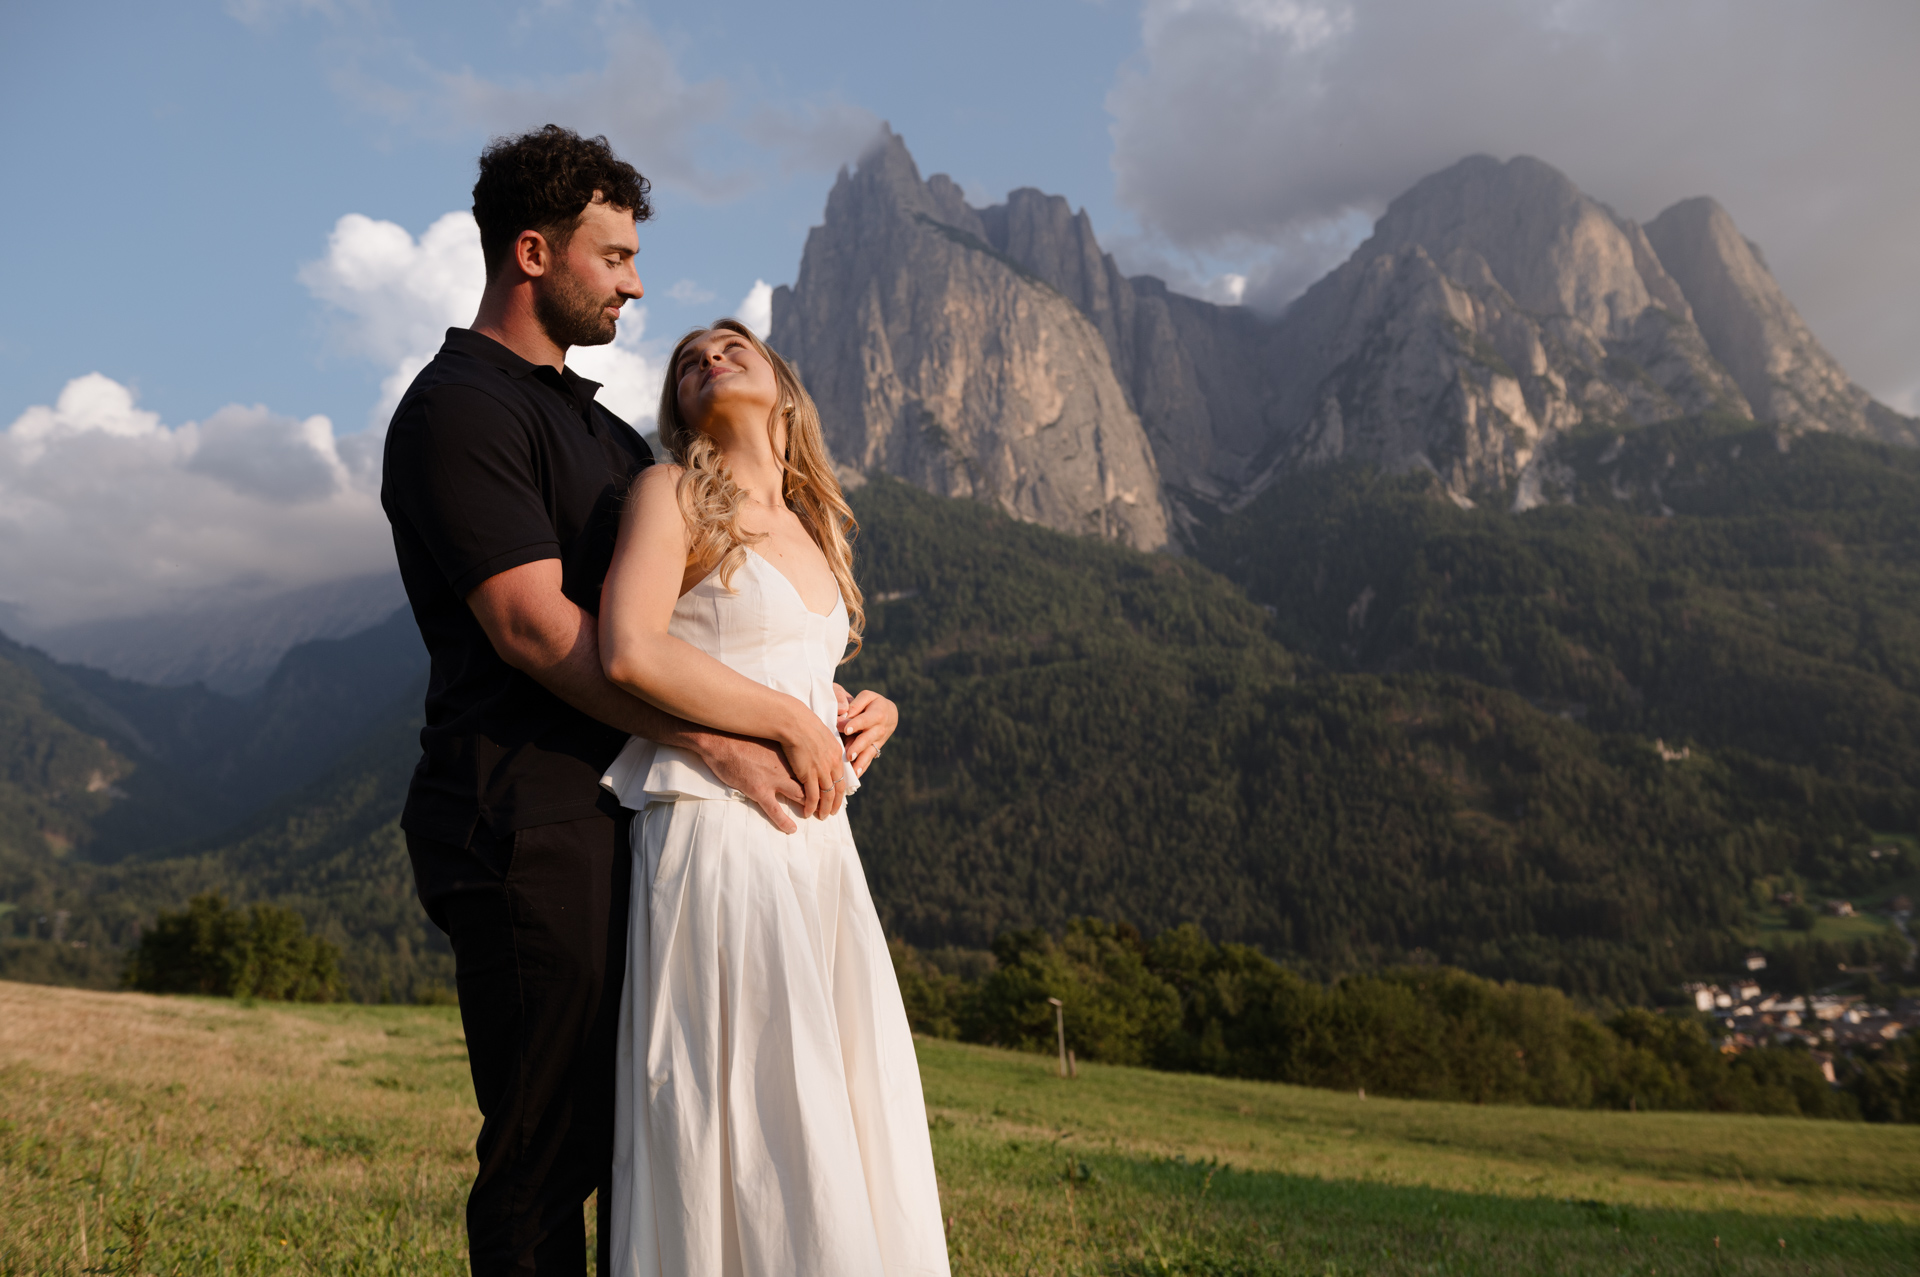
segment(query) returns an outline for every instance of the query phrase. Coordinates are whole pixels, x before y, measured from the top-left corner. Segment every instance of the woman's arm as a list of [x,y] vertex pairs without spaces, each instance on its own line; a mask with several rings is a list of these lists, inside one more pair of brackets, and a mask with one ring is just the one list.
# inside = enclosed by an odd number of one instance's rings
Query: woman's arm
[[599,617],[600,656],[608,680],[666,712],[713,729],[777,741],[806,793],[806,809],[818,802],[821,815],[837,809],[844,759],[838,738],[804,702],[748,678],[667,632],[686,570],[689,538],[675,493],[680,467],[658,464],[642,472],[632,488],[601,597]]

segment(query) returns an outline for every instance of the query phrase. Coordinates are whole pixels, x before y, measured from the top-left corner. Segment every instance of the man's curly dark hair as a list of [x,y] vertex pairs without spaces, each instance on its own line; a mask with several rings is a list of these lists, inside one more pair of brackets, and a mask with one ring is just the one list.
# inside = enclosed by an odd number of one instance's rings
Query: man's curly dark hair
[[537,230],[557,252],[564,252],[578,222],[578,217],[598,192],[605,202],[632,213],[637,223],[651,217],[650,182],[630,165],[618,158],[604,136],[585,138],[561,126],[549,124],[534,132],[494,139],[479,157],[479,178],[473,190],[473,213],[478,225],[488,279],[494,278],[522,231]]

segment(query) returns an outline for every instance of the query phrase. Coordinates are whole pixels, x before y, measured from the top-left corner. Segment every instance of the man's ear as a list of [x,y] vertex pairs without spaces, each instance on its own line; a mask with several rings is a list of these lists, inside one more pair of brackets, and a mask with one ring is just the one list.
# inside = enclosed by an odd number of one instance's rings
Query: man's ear
[[532,230],[521,231],[514,244],[514,258],[522,273],[530,277],[539,277],[547,273],[552,261],[551,247],[540,232]]

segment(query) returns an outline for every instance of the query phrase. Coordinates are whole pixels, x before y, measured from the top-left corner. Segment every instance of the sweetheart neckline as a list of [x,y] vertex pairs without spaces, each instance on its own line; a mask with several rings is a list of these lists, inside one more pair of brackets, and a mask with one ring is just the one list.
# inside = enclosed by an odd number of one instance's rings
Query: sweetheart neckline
[[829,620],[845,607],[844,595],[840,592],[836,582],[836,601],[827,613],[816,612],[808,606],[804,596],[790,578],[768,559],[751,546],[743,547],[750,556],[757,559],[785,584],[795,600],[808,615],[823,620]]

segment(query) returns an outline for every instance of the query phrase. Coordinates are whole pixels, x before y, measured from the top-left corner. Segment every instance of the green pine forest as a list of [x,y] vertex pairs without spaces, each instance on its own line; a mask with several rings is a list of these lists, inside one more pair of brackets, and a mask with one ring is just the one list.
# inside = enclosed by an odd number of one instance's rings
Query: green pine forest
[[[1847,897],[1866,912],[1920,883],[1920,454],[1710,418],[1565,440],[1555,461],[1571,500],[1514,515],[1503,500],[1459,509],[1428,478],[1337,466],[1289,476],[1242,509],[1203,515],[1188,556],[1148,555],[1011,521],[993,510],[876,478],[855,491],[858,572],[870,599],[867,645],[842,678],[899,700],[904,728],[854,803],[855,828],[888,931],[922,950],[979,960],[1009,933],[1063,934],[1077,917],[1123,921],[1149,940],[1193,923],[1213,942],[1249,946],[1307,981],[1437,965],[1561,991],[1604,1013],[1672,1001],[1683,979],[1727,977],[1752,947],[1770,954],[1769,980],[1796,991],[1828,986],[1864,966],[1899,984],[1908,945],[1875,915],[1790,926],[1781,898]],[[413,758],[423,661],[404,612],[377,633],[296,648],[266,691],[242,703],[199,689],[142,689],[8,643],[0,657],[0,977],[113,986],[139,928],[204,892],[291,908],[340,952],[339,985],[364,1001],[442,996],[452,974],[447,948],[417,909],[396,816]]]

